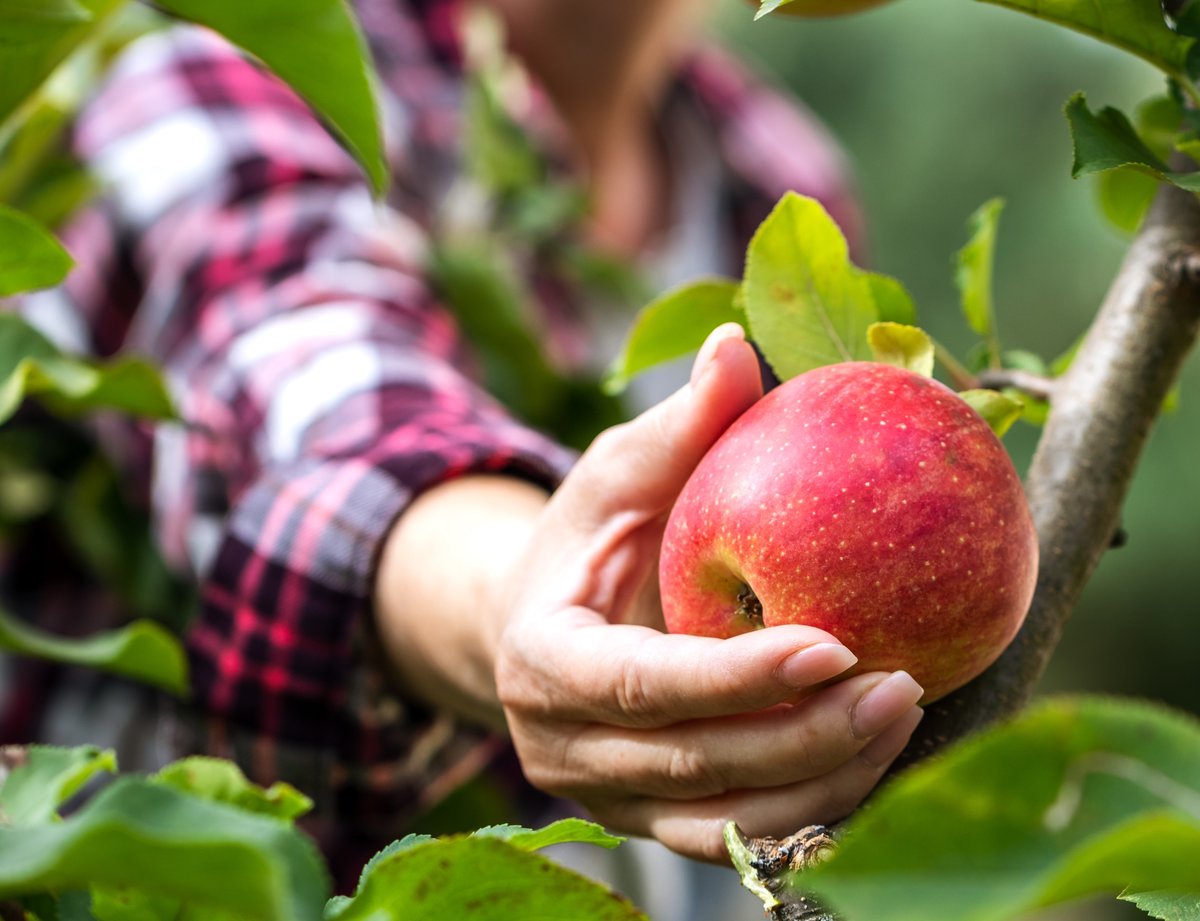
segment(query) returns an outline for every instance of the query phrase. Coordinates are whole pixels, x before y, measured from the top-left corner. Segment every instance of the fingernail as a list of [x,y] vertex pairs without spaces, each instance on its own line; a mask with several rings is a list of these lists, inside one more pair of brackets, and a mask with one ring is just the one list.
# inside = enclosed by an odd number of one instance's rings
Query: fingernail
[[881,768],[885,767],[901,753],[909,742],[911,735],[924,716],[924,711],[914,706],[874,739],[859,752],[859,757],[872,767]]
[[857,662],[857,657],[842,645],[833,643],[820,643],[802,649],[791,655],[780,664],[775,673],[782,684],[797,689],[805,689],[836,676],[847,670]]
[[721,343],[732,338],[744,338],[744,331],[738,323],[729,322],[719,326],[710,333],[701,347],[693,364],[690,380],[693,387],[697,386],[706,369],[711,365]]
[[854,706],[851,716],[851,731],[857,739],[867,739],[878,734],[903,715],[920,700],[924,692],[920,685],[906,672],[896,671],[866,692]]

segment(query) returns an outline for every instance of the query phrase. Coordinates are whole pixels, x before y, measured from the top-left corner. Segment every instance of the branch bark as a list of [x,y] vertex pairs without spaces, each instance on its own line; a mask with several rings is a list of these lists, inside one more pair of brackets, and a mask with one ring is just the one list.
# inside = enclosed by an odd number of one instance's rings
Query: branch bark
[[[1026,490],[1039,536],[1040,566],[1035,596],[1022,630],[997,662],[970,684],[929,706],[913,741],[892,769],[901,770],[952,742],[1017,712],[1028,703],[1086,583],[1119,528],[1121,509],[1138,461],[1167,393],[1175,382],[1200,328],[1200,197],[1164,183],[1069,371],[1055,383],[1051,413],[1026,479]],[[771,914],[778,921],[798,916],[785,905]],[[831,914],[801,916],[836,921]]]

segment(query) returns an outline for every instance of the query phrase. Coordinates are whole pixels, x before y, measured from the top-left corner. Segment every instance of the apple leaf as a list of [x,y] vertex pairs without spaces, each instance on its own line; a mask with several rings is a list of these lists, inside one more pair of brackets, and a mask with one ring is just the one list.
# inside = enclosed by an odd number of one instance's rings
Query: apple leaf
[[1097,195],[1101,211],[1107,220],[1117,229],[1127,234],[1134,234],[1140,226],[1160,185],[1159,180],[1145,173],[1126,168],[1103,171],[1097,178]]
[[4,123],[74,49],[94,32],[103,18],[125,0],[0,0],[0,126]]
[[995,245],[998,222],[1005,203],[1002,198],[993,198],[978,208],[970,217],[968,223],[970,234],[968,242],[956,255],[955,279],[961,296],[962,310],[971,329],[985,340],[991,364],[1001,360],[993,296],[993,270]]
[[[470,839],[491,839],[500,841],[514,850],[527,853],[556,844],[567,843],[586,843],[608,848],[614,848],[626,839],[608,833],[595,823],[576,818],[569,818],[557,821],[541,829],[535,830],[516,825],[499,825],[482,828],[469,835]],[[411,834],[392,843],[372,857],[363,869],[354,897],[339,896],[332,898],[326,908],[326,919],[342,919],[344,913],[353,909],[353,913],[343,917],[359,917],[369,903],[377,905],[388,897],[385,888],[371,882],[371,877],[383,867],[389,875],[396,872],[389,867],[417,846],[433,845],[439,857],[446,853],[439,845],[460,839],[450,838],[440,839],[425,835]],[[462,858],[470,862],[477,858],[469,852]],[[383,918],[399,918],[401,914],[383,914]],[[636,915],[614,915],[618,918],[641,918]],[[572,915],[555,913],[554,917],[573,917]],[[502,900],[514,897],[503,893]],[[537,863],[538,872],[543,864]],[[430,917],[443,917],[439,913]],[[599,892],[607,892],[601,886]],[[504,915],[496,914],[497,920]]]
[[988,389],[962,391],[959,394],[988,424],[998,437],[1002,437],[1021,416],[1023,411],[1023,401],[1010,394]]
[[601,825],[578,818],[566,818],[537,830],[515,825],[491,826],[479,829],[472,834],[476,837],[495,837],[506,841],[511,845],[525,851],[532,851],[563,843],[584,843],[610,849],[618,846],[627,839],[608,833]]
[[0,827],[0,900],[91,887],[112,891],[129,890],[207,910],[185,916],[214,918],[213,911],[261,921],[319,921],[329,888],[328,875],[312,842],[287,822],[216,803],[141,778],[125,777],[116,779],[65,820],[18,829]]
[[1164,921],[1200,921],[1200,893],[1157,892],[1122,893],[1119,898],[1134,904],[1152,917]]
[[875,361],[908,369],[928,377],[932,377],[935,358],[935,348],[932,340],[921,328],[890,322],[880,322],[871,325],[868,330],[868,339]]
[[915,305],[911,296],[900,281],[892,277],[872,272],[862,272],[861,276],[869,287],[876,306],[879,320],[915,327],[917,321]]
[[22,763],[11,771],[0,785],[0,826],[25,827],[51,822],[59,806],[77,792],[91,777],[100,772],[116,772],[115,752],[92,746],[69,748],[33,745],[23,749]]
[[1193,38],[1177,34],[1168,27],[1158,0],[981,0],[995,5],[1022,12],[1090,36],[1140,57],[1180,82],[1188,80],[1190,55],[1197,41]]
[[20,315],[0,312],[0,423],[9,420],[26,397],[37,396],[51,408],[66,414],[104,408],[118,410],[154,419],[174,419],[172,402],[158,370],[140,359],[121,359],[105,366],[66,355]]
[[1193,717],[1143,702],[1081,697],[1046,701],[1004,726],[970,738],[896,778],[850,822],[837,852],[828,860],[790,880],[790,886],[816,895],[847,921],[1004,921],[1077,898],[1103,893],[1200,890],[1200,725]]
[[592,921],[646,921],[644,914],[608,888],[498,837],[476,835],[434,839],[397,851],[377,864],[351,899],[334,899],[326,911],[326,921],[407,921],[414,918],[459,918],[468,916],[479,921],[509,921],[514,918],[585,919]]
[[735,298],[739,285],[734,281],[717,277],[697,280],[667,292],[642,309],[635,321],[622,350],[611,365],[605,377],[604,388],[610,395],[621,392],[633,377],[651,367],[696,351],[715,327],[727,322],[745,323],[745,316],[736,304]]
[[207,26],[256,57],[300,94],[334,129],[361,164],[377,194],[383,194],[388,182],[388,167],[384,149],[371,58],[364,39],[346,0],[158,0],[157,7],[174,15]]
[[0,610],[0,649],[57,662],[92,667],[130,678],[182,695],[187,692],[187,662],[178,639],[159,624],[148,620],[139,620],[118,629],[97,634],[81,639],[62,638],[28,625]]
[[1074,161],[1071,174],[1076,177],[1104,171],[1125,168],[1136,170],[1158,179],[1172,183],[1188,191],[1200,191],[1200,172],[1173,172],[1142,139],[1124,113],[1112,107],[1106,107],[1095,113],[1088,108],[1085,93],[1074,94],[1066,105],[1065,112],[1070,124],[1074,149]]
[[26,291],[55,286],[62,282],[73,265],[72,258],[51,233],[34,221],[17,211],[0,205],[0,298]]
[[866,330],[880,318],[871,281],[850,262],[845,237],[819,201],[788,192],[756,231],[747,251],[744,281],[744,302],[752,337],[782,381],[814,368],[843,361],[871,359]]
[[151,778],[152,782],[177,789],[213,802],[221,802],[251,813],[270,816],[290,821],[311,811],[313,804],[311,799],[285,782],[275,782],[267,789],[249,781],[239,767],[230,761],[200,756],[195,756],[173,762],[163,768]]

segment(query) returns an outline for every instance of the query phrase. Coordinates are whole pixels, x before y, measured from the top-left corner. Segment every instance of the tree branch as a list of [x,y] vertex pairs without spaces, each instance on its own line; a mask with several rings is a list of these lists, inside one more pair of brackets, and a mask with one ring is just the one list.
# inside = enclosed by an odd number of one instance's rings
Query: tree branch
[[1016,639],[993,666],[963,689],[930,706],[914,741],[903,757],[904,765],[923,758],[949,742],[1017,712],[1028,702],[1052,655],[1070,613],[1119,526],[1121,508],[1150,430],[1196,339],[1200,320],[1200,200],[1194,195],[1164,183],[1069,371],[1056,381],[1052,410],[1027,477],[1026,490],[1039,536],[1040,564],[1036,591],[1029,614]]
[[[997,662],[968,685],[929,706],[912,742],[891,770],[900,770],[962,737],[1016,713],[1030,700],[1085,585],[1119,528],[1121,508],[1153,424],[1194,343],[1200,326],[1200,201],[1197,196],[1164,183],[1068,372],[1055,381],[1052,410],[1026,479],[1026,490],[1039,537],[1040,567],[1034,599],[1022,629]],[[782,906],[771,914],[778,921],[797,916],[785,914]]]

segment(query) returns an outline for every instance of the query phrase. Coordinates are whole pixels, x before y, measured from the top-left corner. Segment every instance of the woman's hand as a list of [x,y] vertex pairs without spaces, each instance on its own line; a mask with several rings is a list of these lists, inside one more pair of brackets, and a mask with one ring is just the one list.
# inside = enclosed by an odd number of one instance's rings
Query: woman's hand
[[620,830],[654,837],[683,855],[723,861],[722,826],[733,818],[751,835],[788,835],[804,825],[836,821],[857,806],[905,744],[920,719],[921,688],[906,673],[872,673],[829,684],[857,661],[851,652],[822,630],[795,625],[768,628],[725,640],[662,633],[657,590],[658,551],[667,515],[682,486],[710,445],[762,393],[757,358],[735,324],[715,330],[696,360],[690,385],[633,421],[601,434],[540,514],[519,563],[510,610],[495,645],[495,687],[526,775],[536,787],[583,803],[600,822]]

